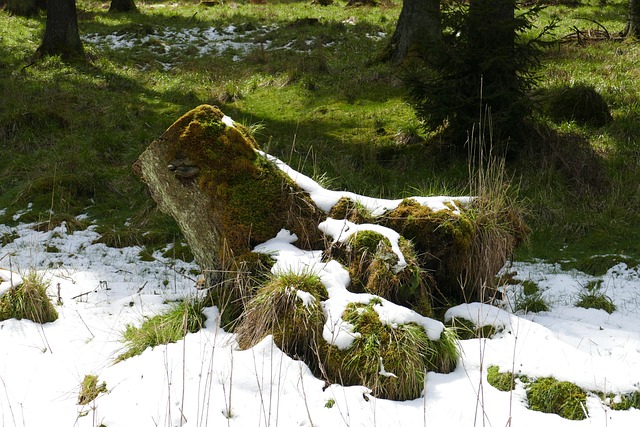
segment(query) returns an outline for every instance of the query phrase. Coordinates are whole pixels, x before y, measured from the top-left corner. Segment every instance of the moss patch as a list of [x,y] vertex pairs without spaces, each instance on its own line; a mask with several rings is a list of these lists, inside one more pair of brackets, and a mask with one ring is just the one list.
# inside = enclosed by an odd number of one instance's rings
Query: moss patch
[[493,325],[485,325],[481,327],[477,326],[474,322],[462,318],[454,317],[447,324],[447,326],[453,329],[458,337],[458,338],[462,340],[480,338],[491,338],[497,331]]
[[329,217],[337,219],[344,219],[357,224],[370,223],[374,223],[375,219],[365,207],[349,198],[343,197],[338,200],[338,201],[332,208],[329,213]]
[[490,366],[487,371],[487,380],[489,384],[501,391],[510,391],[514,389],[515,383],[515,379],[513,373],[509,372],[505,372],[503,373],[499,372],[498,366]]
[[345,385],[361,384],[371,389],[374,395],[378,397],[399,400],[413,399],[420,396],[427,371],[448,373],[456,367],[458,352],[455,337],[451,330],[445,329],[439,341],[430,341],[422,326],[412,323],[404,324],[393,327],[381,323],[373,305],[380,303],[374,299],[368,305],[351,303],[346,308],[343,319],[353,326],[353,332],[358,334],[350,348],[343,351],[331,346],[327,357],[327,368],[330,379]]
[[19,285],[12,288],[0,297],[0,321],[12,318],[19,320],[26,319],[39,323],[46,323],[55,321],[58,317],[58,313],[46,293],[49,283],[36,273],[32,272],[23,277],[23,282]]
[[586,399],[586,394],[584,390],[569,382],[563,381],[559,381],[553,378],[539,378],[527,386],[527,397],[530,409],[541,412],[557,414],[564,418],[572,420],[582,420],[587,418]]
[[95,400],[101,393],[105,393],[108,392],[106,382],[99,383],[98,376],[94,375],[85,375],[85,376],[81,384],[81,389],[79,393],[77,403],[80,405],[85,405]]

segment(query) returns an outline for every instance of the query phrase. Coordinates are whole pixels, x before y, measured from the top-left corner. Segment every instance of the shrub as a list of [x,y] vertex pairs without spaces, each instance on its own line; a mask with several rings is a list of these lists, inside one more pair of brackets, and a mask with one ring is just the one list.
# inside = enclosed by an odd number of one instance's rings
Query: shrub
[[586,393],[579,387],[571,383],[564,381],[559,381],[554,378],[540,378],[528,385],[527,390],[527,397],[530,409],[547,413],[553,413],[570,420],[582,420],[587,418],[586,399]]
[[496,135],[500,134],[505,137],[513,136],[522,130],[522,124],[531,112],[532,103],[527,94],[536,84],[535,73],[542,51],[542,38],[553,29],[554,23],[545,27],[538,36],[527,40],[520,36],[531,28],[542,7],[536,6],[514,16],[515,2],[500,2],[489,0],[470,2],[468,6],[462,2],[445,3],[441,11],[443,32],[441,40],[431,45],[428,57],[415,59],[404,78],[409,90],[410,100],[427,131],[445,130],[452,141],[459,147],[463,147],[473,126],[478,120],[479,111],[490,108],[494,121]]
[[123,340],[126,347],[126,351],[117,357],[116,362],[122,361],[134,356],[141,354],[147,348],[169,343],[173,343],[183,338],[189,332],[194,333],[200,330],[203,326],[206,319],[203,313],[203,305],[201,301],[195,300],[177,302],[165,313],[154,316],[145,320],[139,328],[137,328],[131,325],[127,325],[123,335]]
[[344,385],[352,385],[361,384],[371,389],[376,397],[398,400],[414,399],[420,396],[427,371],[447,373],[453,370],[457,364],[458,350],[455,333],[446,327],[438,341],[430,341],[422,325],[411,323],[391,326],[382,324],[374,307],[380,300],[373,299],[368,305],[352,303],[348,305],[343,316],[344,320],[353,326],[353,332],[358,334],[349,348],[342,350],[330,346],[327,356],[327,370],[330,380],[336,381]]
[[49,283],[41,276],[35,272],[29,272],[23,279],[22,283],[10,289],[0,297],[0,321],[12,318],[19,320],[26,319],[39,323],[54,322],[58,317],[58,313],[46,293]]

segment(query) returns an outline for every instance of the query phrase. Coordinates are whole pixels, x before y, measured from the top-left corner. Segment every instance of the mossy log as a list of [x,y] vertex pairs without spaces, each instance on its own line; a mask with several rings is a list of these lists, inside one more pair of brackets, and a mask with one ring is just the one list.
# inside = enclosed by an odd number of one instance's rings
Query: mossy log
[[323,239],[317,225],[325,216],[302,189],[257,150],[257,145],[242,126],[236,124],[215,106],[201,105],[181,117],[144,151],[133,166],[134,171],[148,186],[152,196],[162,211],[172,216],[177,222],[191,248],[196,261],[204,271],[209,286],[224,280],[224,272],[233,267],[235,258],[250,251],[254,246],[276,236],[282,227],[296,234],[300,248],[311,249]]

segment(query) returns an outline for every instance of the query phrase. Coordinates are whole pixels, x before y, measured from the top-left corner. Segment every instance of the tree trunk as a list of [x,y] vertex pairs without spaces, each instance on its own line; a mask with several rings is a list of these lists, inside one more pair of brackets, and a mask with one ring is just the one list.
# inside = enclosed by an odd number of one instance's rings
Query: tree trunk
[[43,55],[60,55],[65,58],[78,57],[83,55],[83,47],[79,36],[76,11],[76,4],[75,0],[49,0],[47,6],[47,11],[46,28],[42,44],[37,51]]
[[640,0],[629,0],[629,16],[626,31],[625,30],[626,36],[631,36],[637,39],[640,39]]
[[[488,105],[491,109],[494,118],[509,111],[519,88],[515,49],[515,0],[470,0],[467,22],[468,40],[468,47],[466,59],[469,68],[473,73],[475,90],[482,105]],[[478,103],[478,119],[483,111]]]
[[22,16],[31,16],[37,14],[39,10],[39,7],[36,0],[7,0],[6,10],[12,14]]
[[402,64],[410,52],[415,52],[419,57],[424,58],[426,57],[432,44],[440,41],[442,36],[441,32],[440,9],[440,0],[404,0],[403,5],[396,28],[388,46],[383,59],[391,60],[394,64]]
[[135,5],[134,0],[112,0],[110,7],[109,12],[134,12],[138,10]]

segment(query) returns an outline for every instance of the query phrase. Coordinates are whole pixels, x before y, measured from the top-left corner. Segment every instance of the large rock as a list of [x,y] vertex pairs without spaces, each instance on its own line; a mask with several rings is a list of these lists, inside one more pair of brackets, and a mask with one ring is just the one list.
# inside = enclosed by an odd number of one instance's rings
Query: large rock
[[317,225],[324,215],[301,188],[257,151],[256,143],[241,126],[236,124],[215,106],[201,105],[180,118],[143,152],[133,167],[134,172],[148,185],[152,196],[162,210],[172,216],[177,222],[190,246],[196,260],[203,270],[210,284],[220,281],[235,258],[248,252],[257,244],[272,238],[283,228],[297,234],[300,247],[310,249],[322,240]]

